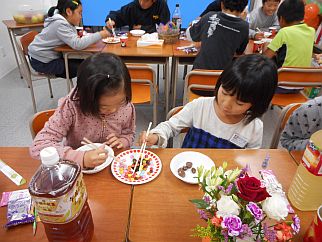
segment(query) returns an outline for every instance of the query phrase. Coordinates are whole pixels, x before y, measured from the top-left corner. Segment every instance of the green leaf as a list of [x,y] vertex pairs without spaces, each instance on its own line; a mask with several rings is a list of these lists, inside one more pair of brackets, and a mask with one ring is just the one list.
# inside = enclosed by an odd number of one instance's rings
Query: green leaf
[[193,199],[188,201],[192,202],[198,209],[205,209],[210,205],[203,200],[203,199]]

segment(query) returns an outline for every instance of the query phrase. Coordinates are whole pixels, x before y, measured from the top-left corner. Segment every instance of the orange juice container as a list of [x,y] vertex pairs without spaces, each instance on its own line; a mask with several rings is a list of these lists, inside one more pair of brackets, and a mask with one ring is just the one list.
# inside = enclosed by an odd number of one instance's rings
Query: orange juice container
[[53,147],[47,147],[40,152],[42,164],[35,173],[29,185],[29,191],[38,214],[44,226],[47,237],[50,242],[55,241],[61,241],[86,242],[92,239],[94,228],[91,212],[87,200],[87,194],[85,185],[82,178],[81,169],[79,165],[73,162],[60,160],[57,150]]
[[316,132],[312,135],[304,153],[302,159],[302,161],[298,167],[295,175],[289,189],[288,193],[288,197],[293,206],[300,210],[304,211],[308,211],[317,210],[322,203],[322,187],[321,189],[322,181],[322,130]]

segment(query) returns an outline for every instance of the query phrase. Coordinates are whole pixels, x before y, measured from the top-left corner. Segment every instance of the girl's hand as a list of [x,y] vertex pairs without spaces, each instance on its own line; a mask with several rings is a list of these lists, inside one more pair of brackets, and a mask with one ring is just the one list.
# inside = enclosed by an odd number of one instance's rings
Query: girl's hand
[[255,34],[254,39],[255,40],[260,40],[264,38],[264,33],[263,32],[259,32]]
[[157,144],[159,138],[157,134],[149,134],[149,135],[146,139],[146,131],[145,131],[141,132],[141,133],[139,137],[139,145],[142,145],[145,141],[147,142],[147,146],[151,146]]
[[106,27],[110,29],[112,29],[115,25],[115,21],[113,20],[108,20],[106,23]]
[[106,143],[112,148],[117,147],[115,148],[120,149],[124,147],[123,143],[120,140],[113,132],[112,134],[108,135],[106,139],[107,141]]
[[105,149],[105,144],[98,148],[93,150],[86,151],[83,160],[83,168],[93,168],[104,163],[107,158],[108,154],[108,153]]
[[103,30],[102,30],[99,32],[101,36],[102,39],[104,39],[111,36],[111,34],[104,26]]

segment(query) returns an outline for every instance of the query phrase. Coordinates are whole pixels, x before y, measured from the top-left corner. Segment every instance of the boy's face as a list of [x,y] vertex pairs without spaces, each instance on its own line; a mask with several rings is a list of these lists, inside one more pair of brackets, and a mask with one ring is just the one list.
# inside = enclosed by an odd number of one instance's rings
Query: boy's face
[[155,1],[156,0],[139,0],[139,3],[142,9],[147,9],[151,7]]
[[272,16],[276,11],[279,5],[279,2],[273,1],[269,1],[271,0],[267,1],[266,1],[263,6],[263,12],[268,16]]

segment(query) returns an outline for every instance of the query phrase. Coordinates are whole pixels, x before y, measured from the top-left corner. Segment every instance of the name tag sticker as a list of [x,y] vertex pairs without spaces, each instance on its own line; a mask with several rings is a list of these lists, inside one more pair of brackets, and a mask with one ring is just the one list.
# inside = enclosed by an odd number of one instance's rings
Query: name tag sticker
[[243,148],[247,145],[248,141],[243,137],[238,134],[234,133],[230,139],[229,141],[234,144],[242,148]]

